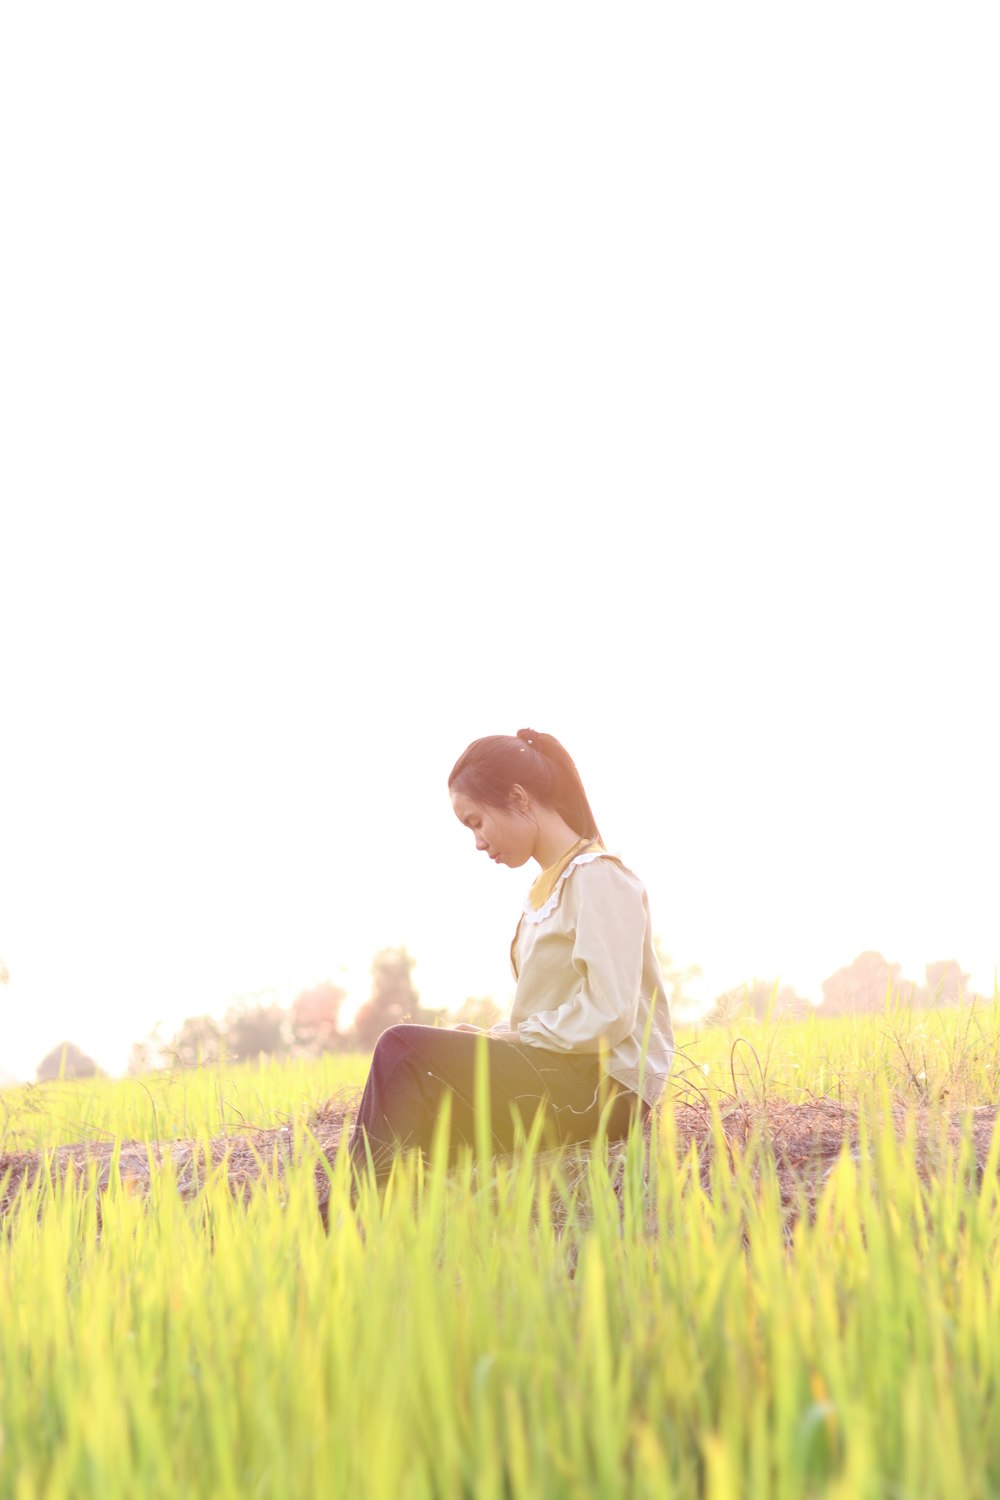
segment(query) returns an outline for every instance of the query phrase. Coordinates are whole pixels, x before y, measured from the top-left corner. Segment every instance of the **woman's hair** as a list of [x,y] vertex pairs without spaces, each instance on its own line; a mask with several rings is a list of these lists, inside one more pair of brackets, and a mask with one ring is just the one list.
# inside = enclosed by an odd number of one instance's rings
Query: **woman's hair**
[[544,806],[553,808],[579,836],[600,840],[600,835],[577,769],[570,755],[555,737],[528,729],[519,729],[516,736],[501,735],[489,736],[473,741],[458,759],[449,776],[448,787],[485,806],[505,808],[510,805],[512,787],[517,784]]

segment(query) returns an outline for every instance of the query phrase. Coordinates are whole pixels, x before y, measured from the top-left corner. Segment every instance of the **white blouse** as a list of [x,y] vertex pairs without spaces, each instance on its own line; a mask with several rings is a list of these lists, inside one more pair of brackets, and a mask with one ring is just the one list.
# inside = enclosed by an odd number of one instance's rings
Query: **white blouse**
[[567,865],[548,900],[537,912],[528,899],[510,951],[517,986],[510,1019],[490,1029],[495,1033],[514,1033],[525,1043],[552,1051],[603,1053],[604,1068],[611,1077],[652,1104],[661,1096],[674,1054],[672,1030],[663,980],[654,950],[648,900],[643,883],[614,856],[601,850],[580,854]]

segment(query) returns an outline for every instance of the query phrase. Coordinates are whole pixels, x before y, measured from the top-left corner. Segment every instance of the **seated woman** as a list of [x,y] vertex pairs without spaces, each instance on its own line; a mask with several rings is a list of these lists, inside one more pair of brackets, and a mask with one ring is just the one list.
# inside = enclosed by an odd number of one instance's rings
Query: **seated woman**
[[530,890],[510,951],[516,987],[510,1020],[483,1032],[468,1024],[451,1029],[406,1024],[391,1026],[378,1039],[349,1145],[355,1191],[370,1154],[377,1181],[385,1182],[396,1150],[416,1147],[429,1156],[441,1100],[451,1094],[450,1160],[475,1140],[475,1074],[478,1037],[485,1037],[489,1076],[490,1125],[494,1152],[510,1153],[516,1142],[515,1115],[526,1134],[538,1110],[543,1110],[542,1147],[592,1140],[607,1104],[607,1138],[622,1139],[637,1111],[644,1117],[662,1093],[673,1056],[673,1036],[663,982],[655,954],[647,896],[641,881],[604,847],[574,761],[555,737],[523,728],[514,736],[490,736],[472,742],[453,767],[448,784],[455,814],[474,834],[476,847],[497,863],[519,868],[534,859],[541,871]]

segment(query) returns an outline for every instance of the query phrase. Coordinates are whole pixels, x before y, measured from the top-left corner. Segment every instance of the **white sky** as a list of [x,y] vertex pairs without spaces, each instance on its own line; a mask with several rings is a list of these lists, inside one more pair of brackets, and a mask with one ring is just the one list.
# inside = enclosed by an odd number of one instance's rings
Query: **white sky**
[[68,1037],[118,1072],[135,1038],[260,990],[283,1001],[328,975],[365,999],[375,949],[405,942],[424,1004],[456,1006],[469,994],[510,1000],[508,944],[531,872],[492,867],[450,812],[446,775],[470,738],[529,725],[557,734],[576,758],[606,839],[646,881],[657,930],[678,962],[701,964],[705,999],[744,979],[778,977],[818,1000],[822,978],[872,946],[919,980],[928,961],[955,956],[989,994],[1000,957],[997,544],[1000,279],[998,20],[993,6],[573,7],[532,5],[6,7],[0,20],[0,400],[0,950],[12,978],[0,991],[0,1068],[29,1078],[45,1050]]

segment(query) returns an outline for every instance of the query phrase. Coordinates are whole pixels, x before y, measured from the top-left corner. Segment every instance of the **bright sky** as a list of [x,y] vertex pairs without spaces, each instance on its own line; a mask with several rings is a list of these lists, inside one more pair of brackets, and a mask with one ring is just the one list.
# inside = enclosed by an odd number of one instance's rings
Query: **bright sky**
[[989,995],[1000,958],[997,556],[1000,382],[997,18],[995,6],[560,6],[7,6],[0,20],[0,190],[6,223],[0,254],[0,958],[0,1071],[28,1078],[51,1045],[70,1038],[117,1073],[136,1038],[259,991],[282,1002],[327,976],[364,1000],[377,947],[406,943],[424,1004],[457,1007],[469,994],[511,999],[508,945],[532,870],[497,870],[452,816],[446,775],[469,739],[529,725],[558,735],[575,757],[606,840],[646,882],[657,931],[677,962],[702,966],[704,999],[746,979],[777,977],[817,1000],[823,978],[871,946],[921,980],[926,962],[954,956]]

